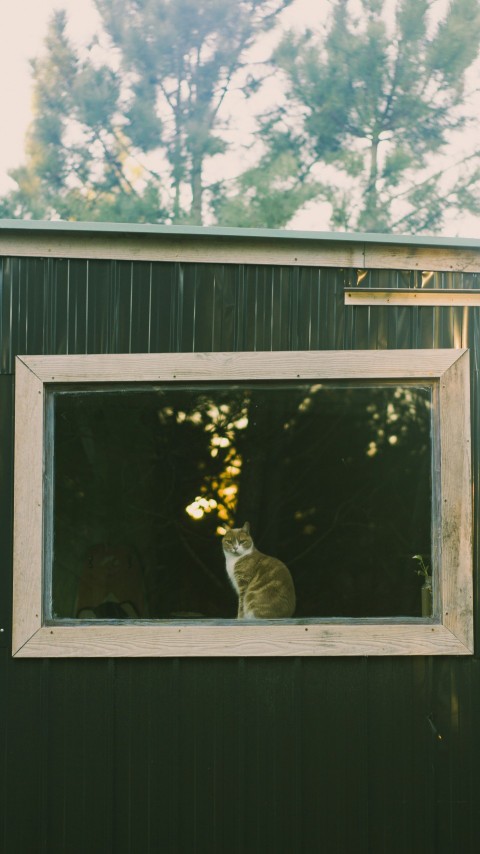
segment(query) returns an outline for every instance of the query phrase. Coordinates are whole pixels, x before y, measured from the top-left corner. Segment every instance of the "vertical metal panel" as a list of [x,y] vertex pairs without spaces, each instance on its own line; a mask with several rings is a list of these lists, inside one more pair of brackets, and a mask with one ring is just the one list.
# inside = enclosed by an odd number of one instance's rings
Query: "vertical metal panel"
[[304,730],[302,740],[301,769],[303,808],[303,842],[305,851],[322,851],[326,838],[331,851],[367,851],[370,833],[369,798],[368,793],[369,769],[368,716],[368,665],[366,659],[355,662],[344,658],[338,668],[333,660],[325,659],[325,667],[318,668],[316,661],[307,659],[302,662],[302,688],[297,701],[301,706],[301,719]]
[[32,668],[32,662],[13,662],[8,651],[2,651],[0,670],[2,681],[2,717],[5,722],[5,776],[2,782],[2,809],[0,813],[0,839],[6,840],[2,851],[14,854],[29,851],[45,854],[67,851],[77,854],[86,850],[110,852],[135,849],[114,848],[113,829],[118,822],[114,798],[115,775],[125,760],[125,753],[116,755],[114,669],[110,661],[84,662],[45,661]]
[[[139,854],[244,851],[307,854],[328,851],[380,854],[476,852],[477,841],[480,682],[479,659],[299,659],[63,661],[12,661],[8,647],[0,648],[1,709],[0,714],[0,755],[2,779],[0,841],[6,854],[31,852]],[[265,266],[32,259],[4,259],[0,271],[0,325],[1,331],[0,426],[2,434],[0,607],[8,627],[11,578],[12,369],[15,353],[153,352],[201,350],[390,348],[470,346],[472,353],[472,408],[474,491],[479,491],[479,365],[480,317],[478,309],[343,306],[343,287],[355,281],[356,271]],[[389,287],[420,287],[421,273],[374,271],[361,284]],[[479,287],[479,274],[441,274],[428,283],[437,287]],[[475,567],[478,560],[479,513],[475,514]],[[476,585],[476,629],[479,609]]]
[[188,793],[191,770],[183,761],[184,739],[181,734],[185,712],[181,703],[179,682],[181,678],[179,663],[175,661],[154,662],[146,661],[135,663],[124,661],[116,664],[115,695],[115,714],[112,731],[116,748],[116,769],[113,781],[116,809],[112,844],[113,850],[150,852],[179,850],[178,838],[184,821],[182,804],[190,803]]
[[432,802],[429,796],[431,783],[429,745],[430,734],[427,717],[430,711],[427,696],[427,676],[423,660],[400,659],[396,660],[379,659],[368,664],[368,759],[370,834],[369,844],[373,850],[386,852],[421,851],[426,853],[435,851],[432,836]]
[[[343,345],[343,296],[344,272],[327,269],[145,262],[26,259],[4,259],[0,325],[2,338],[2,373],[12,373],[15,354],[143,352],[235,350],[330,349]],[[363,328],[361,315],[358,329]]]
[[12,538],[13,516],[13,381],[11,376],[0,376],[0,527],[0,648],[10,646],[11,626],[12,574]]
[[[42,667],[32,668],[30,663],[12,672],[9,650],[1,649],[0,654],[2,697],[2,734],[5,738],[1,751],[5,758],[5,771],[2,781],[2,806],[0,817],[3,826],[0,837],[5,843],[4,851],[43,850],[41,840],[45,836],[42,824],[44,812],[41,800],[43,766],[47,758],[44,754],[41,735]],[[30,803],[32,807],[27,816],[23,810],[24,803]]]
[[114,668],[109,661],[96,661],[93,667],[86,667],[83,661],[76,662],[73,670],[64,661],[49,662],[48,672],[44,674],[44,692],[46,696],[46,705],[42,722],[42,734],[45,744],[44,752],[46,848],[46,852],[50,850],[48,845],[56,844],[59,850],[80,851],[91,844],[99,850],[103,847],[106,852],[113,852],[111,830],[115,817],[113,781],[117,766],[116,748],[114,740],[115,703]]

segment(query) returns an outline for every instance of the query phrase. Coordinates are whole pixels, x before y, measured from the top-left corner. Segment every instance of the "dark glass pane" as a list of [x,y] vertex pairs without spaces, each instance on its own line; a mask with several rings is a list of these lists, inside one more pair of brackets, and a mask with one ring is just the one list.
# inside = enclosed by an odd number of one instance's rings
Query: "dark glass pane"
[[297,599],[296,617],[342,617],[421,616],[421,584],[412,555],[420,554],[431,564],[432,487],[431,388],[408,385],[298,384],[278,381],[253,385],[202,384],[53,391],[53,549],[51,591],[53,618],[234,618],[237,604],[226,575],[220,539],[226,528],[248,520],[258,549],[284,560],[293,575]]

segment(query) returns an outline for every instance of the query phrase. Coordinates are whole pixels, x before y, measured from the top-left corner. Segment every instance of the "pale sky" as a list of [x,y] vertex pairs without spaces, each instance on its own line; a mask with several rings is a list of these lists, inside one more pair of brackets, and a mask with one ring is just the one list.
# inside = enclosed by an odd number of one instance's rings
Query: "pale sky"
[[[86,43],[97,29],[98,19],[92,0],[0,0],[0,114],[2,118],[2,128],[0,136],[0,195],[13,187],[13,183],[7,174],[8,170],[20,164],[24,159],[24,141],[27,128],[31,118],[32,82],[29,60],[42,52],[48,21],[55,9],[61,8],[66,10],[69,22],[69,34],[75,45]],[[296,0],[295,5],[284,13],[285,24],[289,26],[311,26],[315,28],[324,20],[331,0]],[[317,205],[309,208],[295,217],[292,226],[298,228],[328,230],[325,206]],[[468,237],[480,237],[480,219],[467,216],[461,220],[457,217],[445,225],[444,234]],[[470,82],[473,88],[478,88],[479,62],[475,75]],[[438,9],[447,4],[447,0],[438,0]],[[480,96],[477,96],[478,104],[477,114],[480,113]],[[462,145],[459,140],[459,152]]]
[[[64,9],[67,13],[70,37],[75,44],[87,43],[97,28],[99,17],[91,0],[0,0],[0,114],[3,118],[0,142],[0,194],[13,187],[13,183],[7,176],[8,170],[20,164],[23,159],[24,138],[31,116],[31,101],[32,81],[29,61],[42,51],[49,20],[56,9]],[[318,20],[321,7],[327,7],[330,0],[297,0],[295,17],[289,9],[285,18],[290,25],[295,18]]]
[[29,61],[41,51],[49,19],[56,8],[66,9],[71,23],[71,32],[75,40],[86,41],[94,31],[97,15],[90,0],[0,0],[0,114],[2,118],[2,129],[0,139],[0,194],[11,188],[13,184],[7,176],[7,171],[16,166],[23,160],[24,136],[31,118],[31,92],[32,84]]

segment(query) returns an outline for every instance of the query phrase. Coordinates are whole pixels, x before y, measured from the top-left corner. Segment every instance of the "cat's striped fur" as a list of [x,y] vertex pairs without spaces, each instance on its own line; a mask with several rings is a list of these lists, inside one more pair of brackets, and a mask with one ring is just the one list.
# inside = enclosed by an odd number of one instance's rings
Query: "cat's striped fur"
[[225,556],[227,574],[238,596],[238,609],[237,618],[242,619],[275,619],[292,617],[295,609],[295,592],[292,577],[286,565],[278,559],[264,554],[257,550],[251,537],[249,524],[247,521],[242,528],[228,529],[223,538],[222,543]]

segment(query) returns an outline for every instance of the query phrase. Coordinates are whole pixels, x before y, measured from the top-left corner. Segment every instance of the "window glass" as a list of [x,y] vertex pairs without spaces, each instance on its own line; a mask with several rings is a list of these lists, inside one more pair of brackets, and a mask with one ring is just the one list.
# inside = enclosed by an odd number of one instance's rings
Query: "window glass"
[[47,617],[55,619],[211,619],[236,618],[236,599],[225,572],[221,539],[227,528],[249,521],[256,547],[286,562],[295,583],[297,604],[295,618],[422,616],[422,581],[414,555],[422,555],[426,565],[431,566],[432,490],[431,386],[421,384],[316,383],[275,381],[241,384],[211,383],[179,384],[58,388],[49,392],[49,419],[47,525]]

